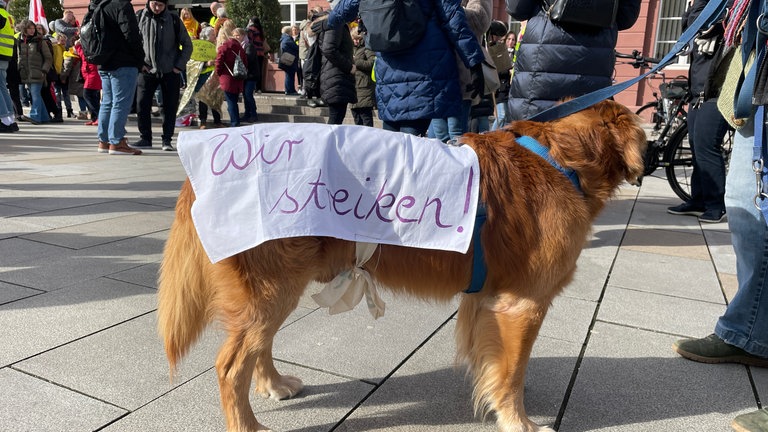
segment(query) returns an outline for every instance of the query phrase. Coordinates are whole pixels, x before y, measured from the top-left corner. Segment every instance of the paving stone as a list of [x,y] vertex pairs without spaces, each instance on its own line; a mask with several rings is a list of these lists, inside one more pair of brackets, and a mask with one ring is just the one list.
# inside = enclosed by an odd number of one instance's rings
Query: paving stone
[[625,236],[622,242],[622,249],[650,253],[665,255],[669,255],[702,260],[710,260],[710,255],[703,236],[699,233],[691,232],[683,232],[667,230],[658,230],[641,228],[633,226],[625,232]]
[[587,336],[590,324],[596,308],[597,303],[580,299],[572,298],[565,296],[556,297],[550,308],[540,331],[540,335],[571,342],[581,344]]
[[[36,213],[28,216],[20,216],[13,219],[23,221],[28,220],[33,223],[56,229],[67,227],[78,226],[92,222],[117,219],[117,225],[105,228],[106,233],[114,232],[117,236],[131,226],[121,226],[119,216],[134,216],[138,218],[137,224],[147,223],[148,221],[138,216],[142,214],[151,215],[161,212],[165,213],[162,217],[167,217],[167,209],[149,205],[120,200],[61,209],[61,206],[54,210]],[[34,234],[29,234],[27,238],[34,238]],[[141,229],[139,226],[132,229]]]
[[626,250],[622,248],[618,254],[610,280],[611,285],[638,290],[716,303],[723,303],[723,296],[712,263],[708,261]]
[[17,237],[0,240],[0,268],[5,267],[12,267],[28,261],[71,254],[71,250],[66,248],[23,239]]
[[699,301],[682,298],[626,289],[610,286],[603,300],[598,317],[599,320],[650,330],[692,337],[702,337],[710,334],[717,319],[725,310],[726,305]]
[[157,333],[157,313],[149,313],[80,339],[15,364],[15,368],[59,385],[110,403],[130,411],[137,409],[214,366],[216,354],[224,335],[213,327],[200,338],[180,364],[171,384],[168,364],[162,342]]
[[150,263],[159,262],[167,233],[163,231],[139,237],[131,238],[80,250],[26,261],[23,266],[0,268],[0,280],[28,287],[47,291],[51,291],[97,278],[107,276]]
[[[250,402],[258,421],[278,431],[327,432],[373,388],[370,384],[347,379],[294,365],[277,362],[276,367],[282,373],[302,377],[305,387],[296,398],[280,401],[262,398],[250,391]],[[210,370],[169,393],[164,395],[105,428],[104,432],[164,432],[225,431],[225,422],[222,414],[215,370]]]
[[729,429],[729,423],[735,415],[749,411],[745,408],[754,402],[745,368],[738,365],[708,365],[685,360],[672,351],[671,346],[677,337],[598,322],[592,334],[560,427],[559,432],[584,431],[684,431],[721,432]]
[[434,305],[418,300],[393,296],[387,292],[381,292],[381,297],[386,303],[386,314],[376,321],[371,317],[366,307],[362,303],[352,311],[332,316],[324,309],[319,309],[278,332],[274,344],[274,355],[277,359],[300,364],[328,372],[377,382],[389,373],[407,355],[451,316],[456,309],[456,304]]
[[79,285],[17,301],[0,306],[0,345],[4,347],[0,352],[0,367],[11,364],[83,337],[152,310],[156,307],[155,291],[109,279],[103,278],[91,280]]
[[0,409],[0,425],[4,432],[33,432],[91,431],[95,430],[126,414],[124,410],[48,382],[8,368],[1,368],[0,373]]
[[173,211],[166,209],[161,209],[157,207],[151,207],[152,211],[142,205],[145,208],[134,213],[102,220],[84,222],[46,231],[42,233],[34,233],[21,236],[23,238],[61,246],[73,249],[80,249],[113,242],[128,237],[133,237],[168,229],[173,219]]
[[0,282],[0,305],[18,300],[24,298],[33,296],[38,295],[45,291],[36,290],[23,287],[2,282]]

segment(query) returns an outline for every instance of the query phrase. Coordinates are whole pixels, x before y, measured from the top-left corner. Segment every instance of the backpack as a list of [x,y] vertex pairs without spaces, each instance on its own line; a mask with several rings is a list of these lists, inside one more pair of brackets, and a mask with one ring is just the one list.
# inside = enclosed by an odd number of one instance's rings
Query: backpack
[[303,83],[303,87],[305,90],[308,97],[314,95],[319,95],[319,82],[321,67],[322,54],[320,50],[320,46],[322,43],[322,33],[319,33],[314,43],[310,46],[305,60],[302,66],[304,82]]
[[111,48],[110,38],[107,37],[103,8],[107,2],[103,0],[93,8],[93,3],[89,4],[88,11],[83,19],[83,23],[80,29],[80,40],[85,60],[89,63],[97,65],[102,65],[110,60],[115,50]]
[[425,32],[427,19],[424,15],[419,4],[419,0],[361,0],[359,6],[359,14],[366,29],[365,43],[367,47],[376,52],[385,53],[393,53],[405,50],[413,46],[421,40]]

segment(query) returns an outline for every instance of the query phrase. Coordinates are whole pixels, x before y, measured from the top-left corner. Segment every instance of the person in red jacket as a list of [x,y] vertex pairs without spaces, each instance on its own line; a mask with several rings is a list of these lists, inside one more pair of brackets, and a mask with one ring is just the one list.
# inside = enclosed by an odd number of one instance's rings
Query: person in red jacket
[[[245,35],[245,30],[239,29],[242,31],[226,34],[226,40],[218,46],[215,70],[219,77],[220,87],[224,92],[230,120],[230,126],[235,127],[240,126],[240,120],[238,102],[239,94],[243,92],[244,86],[244,79],[237,79],[232,76],[236,56],[239,56],[247,68],[247,56],[236,34]],[[226,31],[222,26],[222,32]]]
[[85,99],[86,105],[90,113],[90,120],[84,123],[87,125],[98,126],[98,118],[99,114],[102,85],[101,78],[98,71],[98,66],[90,63],[86,60],[79,40],[77,40],[74,45],[77,53],[81,60],[80,68],[82,76],[84,80],[83,89],[83,98]]

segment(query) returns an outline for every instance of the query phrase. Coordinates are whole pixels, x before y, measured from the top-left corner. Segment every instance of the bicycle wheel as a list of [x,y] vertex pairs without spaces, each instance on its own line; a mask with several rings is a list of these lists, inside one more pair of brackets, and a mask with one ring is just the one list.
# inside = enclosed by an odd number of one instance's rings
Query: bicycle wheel
[[639,115],[643,120],[644,123],[652,125],[654,133],[659,131],[664,118],[659,114],[657,107],[658,107],[658,101],[653,101],[645,104],[635,111],[635,114]]
[[[691,150],[688,135],[687,122],[682,124],[673,134],[669,140],[664,154],[665,170],[667,176],[667,180],[675,194],[684,201],[689,201],[691,198],[691,177],[693,170],[693,154]],[[727,175],[733,143],[734,133],[734,129],[729,129],[724,136],[721,146],[721,150],[725,165],[725,171]]]
[[686,202],[691,200],[691,177],[693,170],[693,155],[688,138],[688,133],[687,122],[684,122],[676,129],[669,139],[664,154],[663,159],[665,163],[665,170],[668,182],[677,196]]

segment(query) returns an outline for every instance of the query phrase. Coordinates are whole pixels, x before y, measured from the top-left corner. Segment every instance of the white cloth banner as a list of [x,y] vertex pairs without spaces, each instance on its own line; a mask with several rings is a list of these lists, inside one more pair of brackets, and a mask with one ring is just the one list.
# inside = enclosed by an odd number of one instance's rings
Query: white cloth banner
[[360,126],[280,123],[271,123],[244,127],[179,132],[178,153],[197,197],[191,209],[195,227],[208,256],[214,263],[272,239],[302,236],[328,236],[358,242],[379,243],[466,253],[471,241],[479,193],[479,166],[476,154],[469,146],[451,146],[436,140]]

